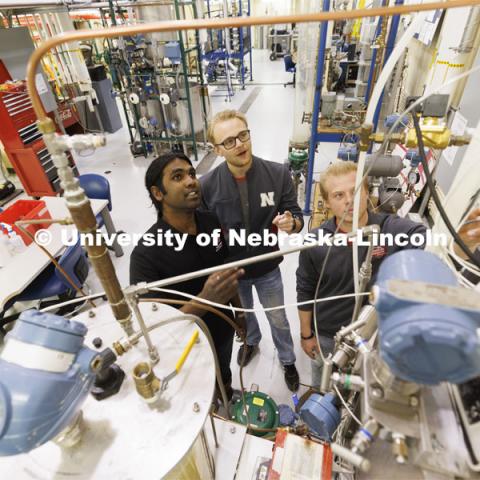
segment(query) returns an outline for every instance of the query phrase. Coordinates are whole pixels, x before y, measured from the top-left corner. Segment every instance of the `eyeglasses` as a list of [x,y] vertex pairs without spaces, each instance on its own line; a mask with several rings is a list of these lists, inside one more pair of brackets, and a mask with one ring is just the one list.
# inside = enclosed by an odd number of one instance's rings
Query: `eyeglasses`
[[244,130],[238,133],[238,135],[234,137],[230,137],[226,138],[223,142],[216,144],[216,146],[220,146],[221,145],[227,150],[233,149],[236,145],[236,140],[238,139],[243,143],[247,142],[250,138],[250,131],[248,130]]

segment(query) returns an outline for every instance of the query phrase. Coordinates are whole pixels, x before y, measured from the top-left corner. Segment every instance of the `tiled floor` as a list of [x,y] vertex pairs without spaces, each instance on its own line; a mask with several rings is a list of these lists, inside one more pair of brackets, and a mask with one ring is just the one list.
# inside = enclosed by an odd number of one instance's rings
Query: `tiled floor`
[[[291,80],[291,74],[285,73],[282,59],[272,62],[268,58],[268,50],[254,51],[254,85],[247,85],[246,89],[236,92],[230,103],[225,101],[225,97],[215,96],[211,97],[212,113],[228,108],[240,108],[254,88],[261,88],[259,94],[246,112],[252,134],[253,150],[255,155],[278,162],[284,162],[288,154],[288,146],[292,131],[295,91],[292,86],[283,87],[283,83]],[[144,185],[144,174],[151,160],[141,157],[131,158],[128,133],[125,128],[108,136],[107,147],[97,150],[92,156],[76,158],[80,173],[103,173],[109,180],[111,185],[113,209],[111,213],[117,230],[142,233],[155,221],[155,211],[148,198]],[[245,385],[257,384],[260,390],[269,394],[278,403],[291,403],[291,395],[283,380],[283,372],[274,350],[269,327],[265,316],[259,307],[258,315],[263,335],[259,354],[244,371]],[[310,364],[300,347],[299,322],[295,307],[288,307],[287,312],[291,327],[297,356],[297,367],[300,373],[301,381],[308,384],[310,380]],[[284,282],[286,305],[296,302],[295,287],[295,272],[297,264],[297,254],[286,257],[281,266]],[[125,247],[125,256],[113,259],[121,285],[128,286],[129,255],[133,247]],[[334,159],[335,149],[333,145],[325,144],[320,147],[315,172],[326,163]],[[232,364],[235,387],[239,387],[238,370],[235,359],[239,344],[235,343]],[[94,292],[100,289],[99,281],[91,275],[89,283]],[[213,166],[218,165],[223,159],[217,159]],[[216,94],[215,89],[210,87],[210,93]]]

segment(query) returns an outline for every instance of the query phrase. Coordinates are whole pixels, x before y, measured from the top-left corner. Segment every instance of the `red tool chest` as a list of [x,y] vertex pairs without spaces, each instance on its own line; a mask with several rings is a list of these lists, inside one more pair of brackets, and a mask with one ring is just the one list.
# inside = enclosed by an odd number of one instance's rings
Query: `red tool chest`
[[[17,82],[7,90],[0,91],[0,141],[4,144],[5,151],[27,194],[34,197],[47,196],[54,196],[61,192],[60,183],[56,168],[37,128],[35,115],[27,93],[25,82]],[[12,80],[7,70],[0,59],[0,84]],[[70,158],[71,165],[74,170],[75,175],[78,175],[73,159]]]

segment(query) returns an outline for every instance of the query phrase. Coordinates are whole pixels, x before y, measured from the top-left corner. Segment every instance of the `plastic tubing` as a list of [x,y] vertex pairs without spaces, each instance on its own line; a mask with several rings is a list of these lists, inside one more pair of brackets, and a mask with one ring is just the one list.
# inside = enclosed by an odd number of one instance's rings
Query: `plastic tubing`
[[[425,19],[428,13],[420,12],[411,23],[392,52],[381,73],[371,95],[367,109],[365,120],[365,124],[372,124],[376,108],[387,81],[397,62],[411,39]],[[360,198],[361,194],[361,187],[366,158],[366,152],[361,151],[359,157],[356,175],[355,186],[355,192],[352,231],[356,231],[358,227]],[[355,293],[358,293],[359,287],[359,273],[358,246],[355,241],[352,250],[354,283]]]

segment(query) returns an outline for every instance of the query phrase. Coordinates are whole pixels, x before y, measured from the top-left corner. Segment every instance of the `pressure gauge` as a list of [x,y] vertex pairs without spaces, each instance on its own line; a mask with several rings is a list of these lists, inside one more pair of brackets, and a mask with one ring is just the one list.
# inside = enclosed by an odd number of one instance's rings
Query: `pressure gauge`
[[136,93],[132,93],[129,95],[129,99],[132,104],[138,104],[140,100],[139,97]]
[[408,177],[408,183],[412,185],[413,185],[417,184],[420,179],[418,172],[412,170],[412,171],[409,172]]
[[160,102],[165,105],[168,105],[170,102],[170,98],[168,94],[162,93],[159,98],[160,98]]

